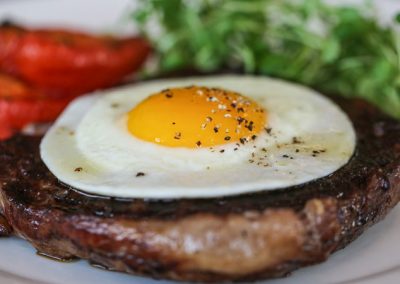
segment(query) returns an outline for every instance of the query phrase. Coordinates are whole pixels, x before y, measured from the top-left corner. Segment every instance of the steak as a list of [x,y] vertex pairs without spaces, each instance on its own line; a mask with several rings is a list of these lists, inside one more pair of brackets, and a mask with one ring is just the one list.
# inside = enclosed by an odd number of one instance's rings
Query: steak
[[191,281],[245,281],[283,276],[300,267],[324,261],[332,253],[344,247],[359,236],[364,230],[384,217],[400,200],[400,123],[386,116],[364,101],[334,98],[335,102],[341,106],[353,122],[357,135],[357,149],[349,163],[329,176],[283,190],[269,191],[235,196],[207,199],[148,200],[114,198],[86,194],[59,182],[42,162],[39,153],[40,137],[25,136],[21,135],[0,143],[0,209],[5,218],[0,218],[0,234],[12,233],[27,240],[41,253],[60,259],[82,258],[108,269],[158,278]]

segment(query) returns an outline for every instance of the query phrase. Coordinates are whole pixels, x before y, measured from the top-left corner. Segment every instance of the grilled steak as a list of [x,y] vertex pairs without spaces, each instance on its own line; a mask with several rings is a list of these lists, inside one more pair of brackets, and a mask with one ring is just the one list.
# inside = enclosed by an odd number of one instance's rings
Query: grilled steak
[[154,200],[111,198],[84,194],[58,181],[42,163],[39,154],[40,137],[18,136],[0,144],[0,207],[9,225],[0,218],[0,233],[9,233],[12,229],[15,234],[28,240],[40,252],[59,258],[83,258],[113,270],[177,280],[208,281],[220,281],[225,280],[240,281],[283,276],[300,267],[323,261],[333,252],[342,248],[355,239],[368,227],[383,218],[400,199],[400,123],[387,117],[364,101],[335,99],[349,115],[354,124],[358,138],[356,153],[347,165],[329,176],[287,189],[236,196],[210,199]]

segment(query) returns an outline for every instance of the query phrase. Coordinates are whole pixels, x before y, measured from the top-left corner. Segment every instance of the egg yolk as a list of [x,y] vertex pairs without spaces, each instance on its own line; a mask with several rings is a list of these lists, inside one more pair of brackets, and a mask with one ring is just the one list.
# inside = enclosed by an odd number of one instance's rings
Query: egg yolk
[[266,126],[266,112],[255,102],[237,93],[216,88],[189,86],[191,87],[166,89],[149,97],[140,103],[128,113],[128,120],[127,124],[129,132],[140,139],[165,146],[194,148],[201,147],[210,147],[235,142],[240,144],[256,139],[258,133]]

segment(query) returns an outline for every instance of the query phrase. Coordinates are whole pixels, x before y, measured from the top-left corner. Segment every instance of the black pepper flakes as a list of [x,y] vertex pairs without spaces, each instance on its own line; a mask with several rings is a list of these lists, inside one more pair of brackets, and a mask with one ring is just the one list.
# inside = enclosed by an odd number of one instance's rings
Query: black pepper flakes
[[84,169],[82,167],[78,167],[73,170],[76,172],[80,172]]
[[224,139],[226,141],[228,141],[232,138],[230,136],[226,136]]
[[166,98],[170,99],[171,98],[174,96],[170,93],[166,93],[168,94],[165,94]]
[[136,175],[136,177],[140,177],[145,176],[145,173],[143,172],[138,172]]
[[178,133],[175,133],[174,139],[179,140],[181,137],[181,132],[176,132]]
[[213,129],[215,133],[218,133],[219,129],[216,127],[213,128]]
[[197,141],[196,144],[199,148],[200,147],[202,143],[200,142],[202,141]]
[[219,151],[221,152],[219,153],[224,153],[226,151],[223,149]]
[[300,141],[298,137],[293,137],[292,139],[292,143],[295,144],[301,144],[302,143],[301,139]]
[[252,121],[251,121],[246,125],[245,126],[248,130],[252,131],[254,126],[254,122]]

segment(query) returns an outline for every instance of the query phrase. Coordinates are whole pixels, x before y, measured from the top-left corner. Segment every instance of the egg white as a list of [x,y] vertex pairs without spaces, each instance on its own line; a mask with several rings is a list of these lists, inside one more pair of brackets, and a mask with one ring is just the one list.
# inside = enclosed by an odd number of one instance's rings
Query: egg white
[[[144,198],[204,198],[231,195],[284,188],[296,185],[329,175],[347,163],[353,154],[355,146],[355,133],[350,121],[340,108],[327,98],[308,88],[279,80],[263,77],[227,75],[219,76],[151,81],[86,96],[75,100],[64,112],[46,135],[41,144],[41,156],[50,171],[63,182],[88,193],[121,197]],[[267,126],[271,131],[263,131],[254,142],[247,143],[238,147],[234,142],[219,147],[195,149],[166,147],[143,141],[129,134],[126,125],[126,114],[137,104],[150,95],[166,88],[185,86],[190,85],[217,87],[238,92],[256,101],[266,109],[268,117]],[[136,176],[143,172],[145,176]]]

